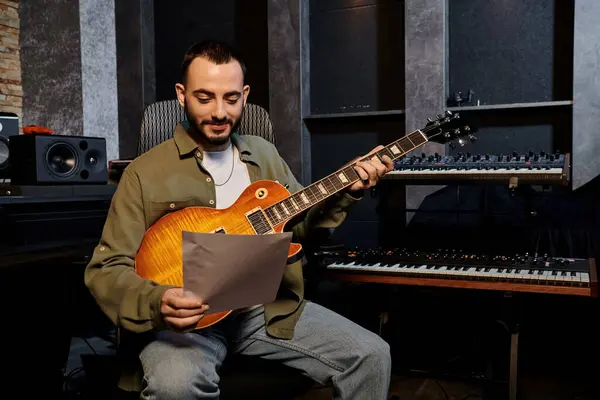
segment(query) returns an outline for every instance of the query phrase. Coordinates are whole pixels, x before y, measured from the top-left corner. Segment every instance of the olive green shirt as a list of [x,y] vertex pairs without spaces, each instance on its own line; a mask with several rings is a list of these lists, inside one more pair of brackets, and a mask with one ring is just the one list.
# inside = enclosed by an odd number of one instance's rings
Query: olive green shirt
[[[102,310],[119,329],[138,334],[166,328],[160,312],[162,295],[169,287],[138,276],[134,268],[135,258],[145,232],[154,222],[167,213],[191,206],[215,207],[215,183],[201,164],[203,154],[183,125],[178,124],[172,138],[154,147],[131,162],[122,175],[112,200],[100,240],[85,271],[85,283]],[[286,266],[276,301],[264,305],[266,330],[268,334],[281,339],[292,338],[295,325],[305,303],[302,265],[300,260]],[[276,180],[292,193],[302,189],[273,144],[260,137],[233,133],[232,142],[238,148],[241,160],[246,164],[251,182],[263,179]],[[298,223],[286,230],[293,230],[293,241],[303,243],[315,228],[334,228],[340,225],[346,216],[350,206],[359,199],[346,192],[340,192],[311,208]],[[126,386],[130,389],[138,387],[130,381]]]

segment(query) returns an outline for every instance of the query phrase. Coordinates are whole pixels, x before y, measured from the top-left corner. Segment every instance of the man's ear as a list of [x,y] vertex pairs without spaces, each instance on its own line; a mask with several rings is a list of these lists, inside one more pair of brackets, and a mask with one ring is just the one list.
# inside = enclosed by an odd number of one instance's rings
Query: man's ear
[[184,108],[185,104],[185,90],[184,86],[180,83],[177,83],[175,86],[177,96],[179,103],[182,108]]
[[243,88],[243,103],[245,107],[247,101],[248,95],[250,91],[250,87],[249,85],[245,85]]

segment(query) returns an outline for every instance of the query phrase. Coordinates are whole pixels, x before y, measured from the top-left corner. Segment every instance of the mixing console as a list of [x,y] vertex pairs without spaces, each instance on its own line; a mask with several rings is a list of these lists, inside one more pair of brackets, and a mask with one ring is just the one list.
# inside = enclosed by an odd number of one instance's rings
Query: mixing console
[[509,256],[491,256],[452,251],[422,252],[403,249],[355,249],[340,252],[321,254],[321,264],[338,279],[343,280],[418,285],[456,287],[480,289],[564,294],[596,296],[597,283],[595,261],[591,259],[552,257],[545,255],[516,254]]
[[531,151],[526,154],[480,154],[460,153],[454,156],[443,156],[438,154],[415,156],[405,156],[396,160],[394,164],[394,170],[386,175],[385,179],[397,179],[410,180],[412,184],[420,182],[430,184],[435,180],[445,184],[449,181],[482,182],[508,182],[512,179],[517,179],[520,183],[545,184],[558,184],[567,185],[569,178],[570,154],[550,154],[545,152],[535,153]]

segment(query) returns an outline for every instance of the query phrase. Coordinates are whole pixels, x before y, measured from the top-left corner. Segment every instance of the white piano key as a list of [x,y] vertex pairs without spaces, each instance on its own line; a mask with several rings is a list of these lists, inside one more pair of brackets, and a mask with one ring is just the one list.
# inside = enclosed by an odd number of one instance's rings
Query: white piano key
[[590,281],[589,278],[589,274],[584,272],[582,272],[581,275],[581,282],[585,284],[585,285],[589,285]]

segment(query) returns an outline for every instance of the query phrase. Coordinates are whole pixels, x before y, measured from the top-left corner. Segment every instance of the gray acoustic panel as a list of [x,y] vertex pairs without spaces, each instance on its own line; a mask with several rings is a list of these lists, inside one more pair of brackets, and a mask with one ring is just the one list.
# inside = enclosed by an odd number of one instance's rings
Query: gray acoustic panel
[[573,151],[572,184],[573,190],[578,189],[600,174],[600,136],[599,132],[600,112],[600,103],[598,99],[600,92],[600,81],[598,69],[600,62],[600,25],[597,20],[600,13],[600,2],[596,0],[577,0],[575,3],[574,64],[573,90],[574,94],[573,117]]
[[102,137],[106,139],[107,153],[107,160],[119,159],[119,131],[117,91],[115,19],[114,0],[80,0],[81,50],[83,113],[83,134],[87,136]]
[[56,134],[83,135],[81,55],[80,48],[80,24],[79,7],[73,5],[72,0],[41,0],[21,2],[19,6],[22,80],[23,92],[23,125],[44,125],[54,130]]
[[[445,86],[444,81],[445,67],[445,40],[446,0],[406,0],[405,31],[405,85],[406,131],[410,132],[423,127],[429,117],[435,118],[437,114],[443,113],[445,104],[444,100]],[[418,209],[424,198],[440,188],[436,186],[406,186],[406,207],[410,209]],[[436,153],[444,154],[444,146],[434,143],[428,143],[414,152]],[[407,220],[411,219],[413,213],[408,213]]]

